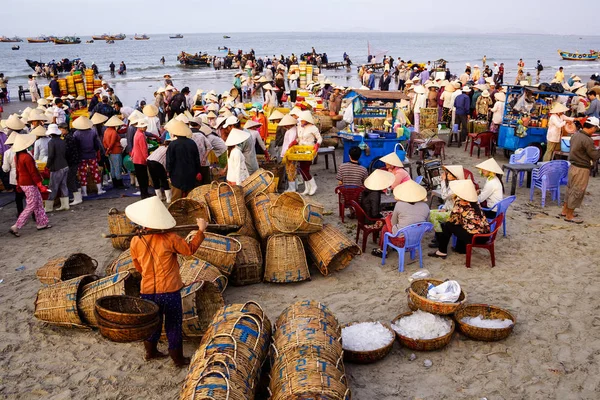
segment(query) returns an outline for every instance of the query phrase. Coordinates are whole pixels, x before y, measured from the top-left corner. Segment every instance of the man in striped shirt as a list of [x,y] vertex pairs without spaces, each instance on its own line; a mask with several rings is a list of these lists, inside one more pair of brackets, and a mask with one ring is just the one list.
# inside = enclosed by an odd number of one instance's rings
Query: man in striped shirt
[[352,147],[349,151],[350,162],[344,163],[339,167],[336,177],[338,181],[338,185],[349,185],[364,186],[364,180],[368,177],[368,173],[367,169],[359,164],[358,161],[362,152],[359,147]]

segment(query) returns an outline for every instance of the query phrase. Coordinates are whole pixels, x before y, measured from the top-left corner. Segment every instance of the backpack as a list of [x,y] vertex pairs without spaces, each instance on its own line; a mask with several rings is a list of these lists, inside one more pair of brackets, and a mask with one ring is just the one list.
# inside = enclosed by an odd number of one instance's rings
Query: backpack
[[542,64],[540,62],[537,67],[537,69],[539,72],[543,71],[544,68]]

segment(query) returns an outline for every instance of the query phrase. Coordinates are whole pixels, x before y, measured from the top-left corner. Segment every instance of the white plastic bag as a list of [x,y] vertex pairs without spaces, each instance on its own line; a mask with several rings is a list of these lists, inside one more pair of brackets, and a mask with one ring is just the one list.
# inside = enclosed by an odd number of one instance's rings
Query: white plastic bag
[[354,114],[353,110],[352,103],[350,103],[349,106],[347,106],[343,114],[343,120],[348,124],[352,124],[354,121]]
[[439,302],[450,303],[455,303],[458,299],[460,295],[461,291],[460,284],[456,281],[451,280],[443,283],[437,286],[430,285],[427,296],[428,299]]
[[411,282],[416,279],[423,279],[428,278],[432,276],[430,272],[426,269],[421,269],[423,270],[420,270],[411,275],[408,279],[409,282]]

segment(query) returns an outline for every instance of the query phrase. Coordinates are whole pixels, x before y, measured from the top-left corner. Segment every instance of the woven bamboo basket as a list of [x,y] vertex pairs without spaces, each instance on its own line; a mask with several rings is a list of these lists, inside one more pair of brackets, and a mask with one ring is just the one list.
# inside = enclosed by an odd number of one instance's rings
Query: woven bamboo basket
[[209,192],[211,188],[211,187],[210,183],[206,185],[202,185],[195,188],[191,191],[188,193],[187,198],[190,199],[203,203],[207,204],[208,200],[207,200],[206,196]]
[[195,383],[195,387],[192,393],[186,392],[181,395],[180,400],[184,399],[197,400],[202,399],[247,400],[248,398],[244,393],[244,392],[222,372],[218,371],[204,371]]
[[158,317],[144,325],[128,327],[121,327],[117,328],[104,325],[102,317],[97,316],[98,326],[100,332],[102,336],[114,342],[125,343],[130,342],[141,341],[147,339],[159,328],[160,320]]
[[427,299],[428,288],[429,282],[435,286],[439,285],[444,282],[440,280],[425,278],[427,279],[418,279],[413,281],[408,289],[408,297],[416,308],[433,314],[446,315],[453,314],[461,305],[465,304],[468,295],[461,288],[461,293],[457,302],[453,303],[448,303],[438,302]]
[[271,378],[280,379],[284,376],[296,370],[296,366],[302,366],[302,371],[321,372],[328,374],[336,374],[334,373],[345,374],[345,369],[343,356],[339,355],[336,360],[332,360],[325,358],[325,354],[321,355],[316,352],[314,348],[311,348],[311,352],[307,354],[306,352],[300,353],[301,349],[295,348],[285,353],[278,354],[276,349],[272,346]]
[[327,223],[322,230],[308,235],[308,242],[309,254],[314,263],[322,274],[326,276],[332,272],[341,270],[347,267],[351,260],[357,255],[361,254],[361,250],[356,244],[340,231]]
[[106,267],[105,272],[106,276],[112,275],[116,273],[128,271],[133,275],[141,278],[141,274],[137,271],[133,263],[131,256],[130,249],[127,249],[120,254],[113,262]]
[[97,279],[95,275],[83,275],[70,280],[54,284],[43,288],[38,291],[34,305],[35,307],[34,316],[41,320],[55,325],[69,327],[86,328],[82,315],[77,306],[77,300],[80,296],[85,285]]
[[270,324],[265,321],[261,321],[258,317],[249,313],[237,312],[233,312],[232,314],[220,315],[214,318],[211,324],[206,331],[206,335],[213,336],[223,332],[232,336],[239,347],[246,347],[257,353],[259,358],[265,358],[267,355],[271,338]]
[[245,303],[237,303],[229,304],[225,306],[217,313],[215,317],[215,321],[223,318],[227,319],[230,314],[236,313],[240,313],[249,314],[255,316],[259,320],[265,324],[265,330],[269,332],[269,335],[272,330],[272,326],[271,322],[266,314],[262,308],[257,302],[253,301],[248,301]]
[[287,192],[280,195],[271,206],[269,212],[276,229],[284,233],[310,233],[320,231],[323,227],[323,217],[324,207],[316,202],[308,201],[299,194],[295,192]]
[[274,193],[275,192],[283,191],[285,188],[285,165],[281,163],[277,162],[264,162],[260,164],[261,168],[271,172],[274,174],[274,178],[273,185],[269,186],[269,193],[272,189]]
[[276,328],[275,335],[277,337],[283,336],[299,331],[320,330],[338,339],[341,337],[341,327],[336,324],[330,324],[328,320],[315,317],[304,317],[300,318],[289,319],[285,324],[280,325]]
[[338,379],[330,375],[319,373],[314,373],[301,372],[288,375],[284,379],[272,381],[270,385],[270,390],[272,394],[270,400],[308,399],[329,399],[350,400],[351,396],[345,375]]
[[[220,270],[222,274],[228,277],[231,273],[235,264],[237,253],[243,248],[240,242],[234,238],[206,232],[204,240],[194,255],[194,257],[206,261]],[[192,231],[185,240],[189,242],[195,234],[195,231]]]
[[190,363],[189,371],[183,386],[182,394],[194,391],[201,376],[207,371],[217,371],[221,372],[230,379],[230,381],[237,385],[240,390],[249,398],[254,398],[253,389],[248,381],[251,376],[247,374],[245,370],[239,369],[236,361],[231,355],[223,353],[216,353],[206,358],[196,358],[194,363]]
[[279,196],[278,194],[272,194],[258,193],[249,203],[250,211],[257,231],[261,238],[265,239],[276,233],[280,233],[275,226],[272,218],[269,212],[272,204],[276,201]]
[[285,353],[299,346],[309,345],[314,347],[321,346],[323,352],[328,352],[331,354],[338,356],[342,354],[343,350],[342,348],[341,337],[338,338],[321,330],[307,329],[288,333],[287,335],[279,335],[276,330],[273,336],[273,342],[278,354]]
[[84,323],[94,327],[98,326],[95,316],[95,308],[96,300],[102,297],[113,295],[126,295],[135,297],[139,297],[140,289],[140,279],[133,275],[128,271],[124,271],[98,280],[90,283],[84,286],[80,297],[77,302],[79,310],[82,315]]
[[[424,351],[431,351],[438,350],[448,345],[455,330],[455,323],[450,317],[443,317],[451,322],[451,330],[446,335],[433,339],[413,339],[395,332],[396,338],[402,345],[413,350]],[[393,325],[400,319],[412,315],[413,312],[411,311],[399,315],[391,321]]]
[[222,293],[228,285],[228,278],[222,274],[216,267],[207,262],[194,257],[189,259],[182,262],[180,269],[180,275],[185,286],[191,285],[193,282],[200,281],[207,281],[213,283],[219,290]]
[[[108,225],[110,234],[120,234],[133,233],[135,229],[135,225],[129,220],[123,211],[120,211],[115,208],[111,208],[109,211],[107,219],[108,219]],[[127,250],[130,246],[131,238],[123,237],[110,239],[114,248],[122,250]]]
[[300,238],[294,235],[281,234],[277,234],[272,236],[268,239],[265,263],[265,273],[264,280],[268,282],[285,283],[298,282],[306,280],[310,280],[310,274],[308,268],[304,247]]
[[181,289],[180,293],[182,298],[183,318],[182,327],[184,336],[188,338],[197,338],[202,336],[213,319],[214,315],[224,306],[224,301],[220,291],[211,282],[201,281],[192,284]]
[[[344,349],[344,353],[343,357],[346,362],[361,364],[367,364],[376,362],[384,358],[389,354],[393,347],[394,340],[396,336],[396,332],[386,323],[381,323],[392,335],[391,339],[387,345],[379,349],[368,351],[356,351],[352,350]],[[343,327],[347,327],[357,323],[348,324]]]
[[[187,198],[182,198],[173,202],[169,205],[168,210],[175,220],[177,225],[196,225],[196,218],[202,218],[208,222],[211,220],[209,208],[205,202],[199,202],[195,200]],[[177,232],[181,237],[186,237],[192,229],[188,231],[179,231]]]
[[258,233],[255,228],[254,223],[251,212],[250,211],[247,206],[246,211],[246,222],[241,226],[239,230],[235,232],[236,234],[241,235],[248,236],[258,240],[260,240],[260,235],[259,237]]
[[320,302],[308,300],[302,300],[304,301],[299,301],[287,307],[279,316],[276,322],[276,328],[287,323],[291,320],[299,318],[318,318],[326,320],[328,324],[332,326],[335,330],[339,330],[339,324],[337,319],[328,307]]
[[234,237],[241,243],[242,247],[241,251],[237,253],[235,265],[232,272],[231,279],[232,286],[241,286],[259,283],[262,282],[264,274],[263,258],[260,243],[252,237],[233,234],[228,235]]
[[54,284],[63,281],[67,281],[80,276],[94,274],[98,265],[96,260],[82,253],[75,253],[66,258],[58,258],[50,260],[43,266],[36,271],[36,275],[42,284]]
[[269,187],[274,186],[274,174],[271,172],[260,168],[256,171],[245,180],[243,181],[241,185],[245,201],[247,203],[252,200],[255,195],[261,192],[265,192],[266,193],[275,191]]
[[224,182],[221,183],[213,182],[210,190],[207,196],[207,200],[212,216],[217,224],[226,224],[242,226],[246,220],[246,210],[242,188],[239,186],[232,186]]
[[110,295],[101,297],[96,300],[95,311],[99,317],[111,324],[122,326],[143,326],[153,321],[158,316],[159,308],[154,302],[136,297],[124,295]]
[[[471,339],[483,341],[497,341],[505,339],[511,334],[516,323],[516,318],[508,311],[492,305],[482,304],[468,304],[461,307],[455,312],[454,317],[460,331]],[[462,322],[462,319],[466,317],[476,317],[481,315],[483,319],[510,319],[513,323],[510,327],[498,329],[478,327]]]

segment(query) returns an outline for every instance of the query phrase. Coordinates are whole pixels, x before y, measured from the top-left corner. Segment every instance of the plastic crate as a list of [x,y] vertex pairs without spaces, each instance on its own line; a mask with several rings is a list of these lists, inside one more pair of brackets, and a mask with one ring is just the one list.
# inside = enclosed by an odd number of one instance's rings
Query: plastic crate
[[[316,154],[314,150],[314,146],[305,146],[297,145],[289,148],[286,157],[288,160],[295,161],[311,161],[315,158]],[[310,151],[310,153],[306,152]]]

